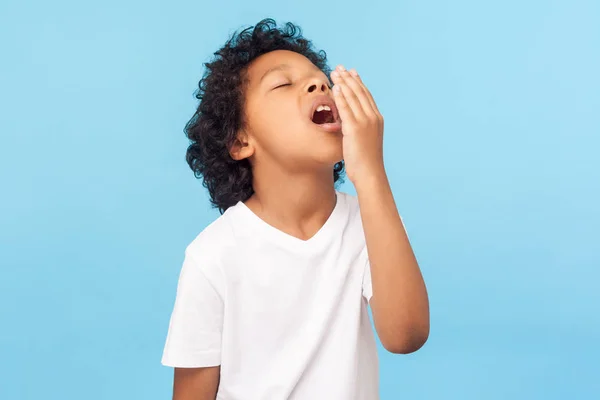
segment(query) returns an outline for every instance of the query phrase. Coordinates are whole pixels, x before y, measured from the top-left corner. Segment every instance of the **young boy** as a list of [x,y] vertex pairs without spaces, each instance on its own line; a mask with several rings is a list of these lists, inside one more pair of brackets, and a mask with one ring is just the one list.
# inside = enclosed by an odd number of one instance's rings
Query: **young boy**
[[[325,52],[317,52],[292,23],[279,29],[270,18],[233,36],[216,54],[199,84],[197,111],[185,128],[191,142],[186,159],[197,176],[202,176],[213,203],[223,214],[199,234],[186,249],[162,363],[174,367],[174,400],[226,399],[231,400],[378,400],[378,364],[375,339],[366,308],[370,304],[376,331],[384,347],[392,353],[410,353],[422,347],[429,334],[428,298],[425,285],[395,204],[383,164],[383,119],[359,75],[340,66],[332,72],[327,68]],[[357,191],[357,197],[337,191],[335,186],[344,168]]]

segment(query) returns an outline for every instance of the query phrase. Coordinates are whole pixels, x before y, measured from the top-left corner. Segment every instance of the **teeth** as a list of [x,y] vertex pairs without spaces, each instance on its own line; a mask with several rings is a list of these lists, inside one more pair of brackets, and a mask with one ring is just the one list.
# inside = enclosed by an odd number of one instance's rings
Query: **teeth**
[[321,105],[317,107],[316,112],[320,112],[324,110],[329,111],[331,111],[331,108],[329,106],[325,105]]

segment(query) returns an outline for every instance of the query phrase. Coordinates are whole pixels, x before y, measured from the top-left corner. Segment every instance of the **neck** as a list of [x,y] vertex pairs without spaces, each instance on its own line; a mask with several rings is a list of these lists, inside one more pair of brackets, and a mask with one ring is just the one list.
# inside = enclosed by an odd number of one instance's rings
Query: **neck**
[[332,213],[336,203],[336,197],[334,185],[333,169],[301,174],[292,174],[279,168],[271,168],[261,171],[255,169],[253,176],[254,195],[244,203],[265,221],[278,228],[299,236],[309,237],[321,227]]

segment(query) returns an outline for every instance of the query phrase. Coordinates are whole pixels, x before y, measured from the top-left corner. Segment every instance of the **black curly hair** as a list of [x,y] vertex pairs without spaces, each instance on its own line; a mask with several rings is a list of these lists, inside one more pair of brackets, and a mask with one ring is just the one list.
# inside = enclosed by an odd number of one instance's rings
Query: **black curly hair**
[[[197,178],[203,178],[203,185],[208,189],[212,205],[220,210],[221,214],[239,201],[245,201],[253,194],[251,165],[247,159],[239,161],[233,160],[229,152],[244,121],[244,86],[247,68],[252,61],[263,54],[277,50],[289,50],[303,55],[328,76],[331,71],[327,64],[326,52],[314,50],[311,42],[303,37],[301,30],[297,25],[289,22],[279,29],[275,20],[268,18],[233,35],[220,50],[214,53],[214,58],[204,65],[206,69],[194,95],[200,102],[195,113],[186,125],[184,131],[190,142],[185,158]],[[340,181],[344,170],[344,164],[341,160],[333,168],[334,182]]]

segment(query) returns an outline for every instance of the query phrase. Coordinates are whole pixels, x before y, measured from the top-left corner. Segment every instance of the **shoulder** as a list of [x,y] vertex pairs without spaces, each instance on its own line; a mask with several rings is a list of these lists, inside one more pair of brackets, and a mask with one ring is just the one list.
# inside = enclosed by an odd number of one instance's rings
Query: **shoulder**
[[231,244],[233,237],[233,233],[229,210],[227,210],[224,214],[220,216],[203,229],[186,247],[186,254],[198,260],[211,260],[219,257],[219,254],[226,250]]
[[358,198],[356,195],[353,195],[345,192],[337,191],[338,196],[342,196],[342,198],[345,203],[348,207],[350,211],[355,212],[357,212],[359,207]]
[[217,282],[222,279],[222,266],[224,257],[231,253],[231,249],[235,248],[237,239],[233,228],[234,226],[232,219],[236,211],[233,206],[203,229],[185,248],[185,256],[186,264],[190,264],[194,268],[200,269],[203,274],[216,286],[220,286]]
[[349,194],[349,193],[337,191],[338,196],[341,196],[341,200],[344,204],[347,215],[349,221],[359,223],[357,224],[362,225],[360,217],[360,210],[358,198],[356,195]]

